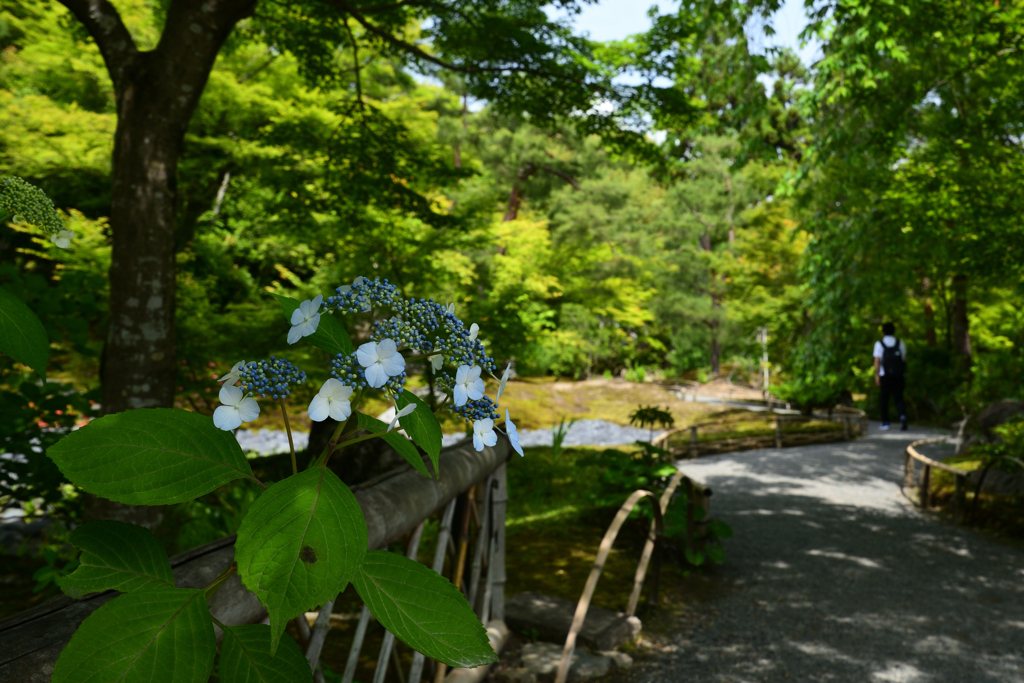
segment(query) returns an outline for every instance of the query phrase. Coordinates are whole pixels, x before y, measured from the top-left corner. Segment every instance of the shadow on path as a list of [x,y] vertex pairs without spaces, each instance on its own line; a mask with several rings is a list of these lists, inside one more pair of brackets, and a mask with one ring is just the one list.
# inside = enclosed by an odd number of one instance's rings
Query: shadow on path
[[727,560],[716,577],[736,589],[693,607],[687,632],[675,636],[675,652],[652,657],[630,673],[629,679],[643,682],[680,681],[975,681],[1024,682],[1024,551],[995,543],[922,514],[908,506],[900,494],[904,450],[911,441],[936,435],[922,431],[878,433],[873,425],[869,436],[857,442],[728,454],[679,463],[686,472],[714,488],[712,512],[732,525],[736,535],[727,544]]

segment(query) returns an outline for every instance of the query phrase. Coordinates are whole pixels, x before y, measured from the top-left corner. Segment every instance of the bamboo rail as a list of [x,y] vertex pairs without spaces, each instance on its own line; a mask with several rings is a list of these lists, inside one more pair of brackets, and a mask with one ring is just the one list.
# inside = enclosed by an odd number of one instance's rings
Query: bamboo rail
[[[931,459],[917,451],[917,447],[933,443],[948,442],[947,437],[939,437],[912,442],[907,448],[905,454],[904,476],[903,489],[913,488],[916,477],[917,481],[917,504],[922,508],[927,509],[931,507],[931,496],[930,487],[932,470],[936,469],[950,473],[955,476],[955,485],[952,506],[954,521],[958,523],[963,522],[966,512],[967,471]],[[915,472],[918,461],[922,466],[920,473]]]
[[[775,448],[822,443],[821,434],[786,434],[784,423],[794,423],[822,421],[843,423],[842,440],[851,440],[866,433],[867,417],[863,411],[838,406],[826,415],[818,414],[810,416],[753,413],[743,418],[709,421],[672,429],[653,439],[652,445],[667,449],[669,440],[675,435],[688,431],[689,437],[686,453],[688,457],[695,458],[703,454],[767,447],[773,444]],[[702,443],[699,439],[699,430],[745,423],[762,422],[775,422],[772,436],[761,435],[745,437],[737,437]]]

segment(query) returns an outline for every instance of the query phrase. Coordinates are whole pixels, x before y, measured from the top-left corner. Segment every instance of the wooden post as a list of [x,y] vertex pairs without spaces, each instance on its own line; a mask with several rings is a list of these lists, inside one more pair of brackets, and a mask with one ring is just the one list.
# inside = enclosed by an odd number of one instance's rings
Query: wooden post
[[507,479],[507,466],[503,465],[497,469],[493,475],[498,485],[492,494],[493,514],[493,522],[497,537],[495,553],[492,559],[493,565],[492,588],[490,614],[491,619],[504,620],[506,571],[505,558],[506,531],[505,526],[508,496]]
[[921,507],[927,509],[930,504],[930,484],[931,466],[927,464],[923,464],[919,484],[919,498]]
[[955,523],[962,523],[964,519],[966,508],[966,477],[961,475],[955,475],[955,488],[953,504],[953,513]]
[[914,486],[915,479],[915,472],[916,460],[912,457],[909,447],[905,453],[904,488],[908,489]]
[[698,440],[698,426],[690,426],[690,436],[689,457],[694,458],[698,457],[699,453]]
[[775,448],[781,448],[783,444],[782,435],[781,418],[776,416],[775,423]]

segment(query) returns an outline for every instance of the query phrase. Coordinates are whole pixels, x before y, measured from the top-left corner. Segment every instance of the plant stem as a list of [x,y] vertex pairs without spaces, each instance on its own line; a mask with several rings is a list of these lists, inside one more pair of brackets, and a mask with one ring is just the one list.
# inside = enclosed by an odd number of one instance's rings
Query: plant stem
[[297,467],[296,454],[293,441],[292,433],[287,413],[285,401],[282,399],[280,403],[289,443],[291,455],[291,461],[293,474],[297,474]]
[[237,564],[233,561],[230,566],[217,578],[206,587],[206,593],[205,597],[208,602],[232,575],[237,571]]

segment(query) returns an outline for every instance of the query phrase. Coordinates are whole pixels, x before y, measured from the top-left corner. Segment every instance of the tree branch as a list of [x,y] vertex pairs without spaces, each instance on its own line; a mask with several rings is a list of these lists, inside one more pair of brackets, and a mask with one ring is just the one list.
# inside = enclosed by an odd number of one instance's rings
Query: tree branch
[[107,0],[59,0],[87,29],[99,48],[116,91],[120,90],[123,84],[124,71],[130,60],[139,52],[130,33],[124,24],[116,8]]
[[547,172],[552,174],[562,179],[569,184],[576,190],[581,189],[578,181],[566,173],[563,172],[548,165],[544,165],[542,168]]

